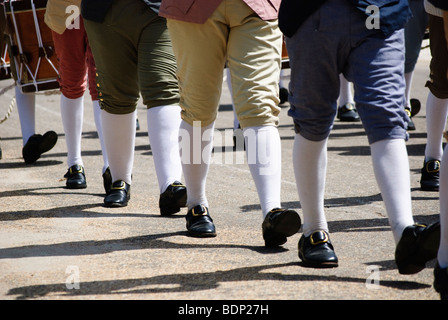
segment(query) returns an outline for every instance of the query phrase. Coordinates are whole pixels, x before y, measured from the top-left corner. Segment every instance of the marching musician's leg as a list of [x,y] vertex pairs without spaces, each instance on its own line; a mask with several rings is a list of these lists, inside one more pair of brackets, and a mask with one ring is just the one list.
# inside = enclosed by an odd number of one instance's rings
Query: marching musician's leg
[[[127,1],[116,1],[105,15],[104,22],[100,23],[85,19],[84,21],[97,69],[97,86],[102,112],[102,122],[105,146],[113,182],[110,194],[104,200],[106,206],[114,207],[127,205],[129,199],[133,165],[136,124],[136,107],[141,93],[144,103],[148,108],[149,132],[161,192],[165,190],[161,196],[160,203],[161,214],[171,214],[177,212],[181,206],[185,205],[185,187],[178,182],[181,174],[177,140],[169,140],[168,132],[176,134],[179,129],[180,111],[177,105],[179,101],[175,61],[165,21],[143,2]],[[171,206],[176,199],[176,207]],[[175,197],[180,194],[179,200]]]
[[[139,88],[137,72],[137,61],[136,44],[120,27],[123,19],[128,19],[129,15],[124,14],[112,24],[106,19],[114,19],[112,8],[103,24],[84,19],[84,24],[92,52],[94,57],[102,57],[95,59],[96,71],[96,83],[101,109],[101,117],[103,138],[109,164],[112,183],[111,189],[104,199],[105,206],[112,207],[119,207],[126,206],[130,198],[130,188],[132,180],[136,126],[136,108],[139,97]],[[142,27],[137,22],[133,27]]]
[[87,74],[88,86],[92,102],[93,108],[94,119],[101,148],[103,160],[103,166],[101,171],[103,180],[103,184],[106,194],[110,193],[111,184],[112,184],[108,158],[107,157],[107,153],[105,148],[104,137],[102,128],[101,113],[101,105],[100,107],[98,92],[96,84],[96,67],[94,59],[83,23],[82,17],[80,26],[83,30],[85,47],[85,57],[87,68]]
[[181,183],[182,169],[179,152],[179,145],[178,138],[181,119],[180,115],[178,83],[176,77],[176,60],[172,49],[170,36],[168,32],[165,18],[157,17],[141,33],[138,49],[138,75],[143,102],[147,108],[148,135],[152,153],[160,191],[159,206],[161,215],[170,215],[180,211],[180,207],[186,207],[186,187]]
[[67,163],[68,169],[65,175],[67,188],[72,189],[87,188],[83,159],[81,155],[81,141],[83,125],[84,105],[84,93],[86,89],[86,75],[87,71],[85,54],[84,29],[76,28],[71,29],[66,29],[62,34],[52,31],[52,36],[59,64],[59,78],[60,90],[62,94],[60,104],[62,121],[64,129],[67,151]]
[[23,145],[24,146],[30,137],[36,133],[35,130],[35,93],[28,93],[26,94],[21,92],[21,89],[17,86],[15,86],[15,96],[20,122],[22,135]]
[[253,14],[252,10],[246,6],[234,11],[239,13],[232,16],[228,44],[228,64],[230,69],[233,95],[236,112],[244,132],[247,158],[250,171],[256,187],[263,217],[262,230],[266,246],[278,246],[284,244],[288,237],[298,232],[301,222],[298,214],[293,210],[281,208],[281,141],[277,127],[279,119],[279,87],[281,63],[282,35],[277,25],[277,20],[263,20]]
[[191,236],[202,237],[216,237],[216,230],[208,209],[208,200],[206,194],[206,181],[212,153],[214,124],[217,114],[222,85],[225,60],[226,41],[228,33],[227,26],[219,21],[219,17],[214,15],[203,24],[197,24],[168,19],[168,24],[177,61],[179,85],[181,94],[182,121],[180,129],[180,145],[182,156],[182,164],[187,190],[187,202],[188,212],[186,218],[188,231]]
[[58,138],[56,132],[52,131],[48,131],[43,135],[35,133],[35,93],[30,93],[24,94],[18,86],[15,86],[15,92],[16,102],[20,120],[22,134],[23,146],[22,153],[25,163],[30,164],[38,160],[42,154],[53,148],[56,143]]

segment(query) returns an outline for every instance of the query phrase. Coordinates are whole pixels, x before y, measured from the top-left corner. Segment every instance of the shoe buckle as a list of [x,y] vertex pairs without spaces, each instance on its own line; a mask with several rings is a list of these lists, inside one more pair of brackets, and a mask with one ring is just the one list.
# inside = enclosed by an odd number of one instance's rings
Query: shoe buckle
[[185,186],[181,183],[172,183],[171,186],[174,187],[183,187]]
[[70,174],[77,173],[82,173],[83,171],[83,169],[80,165],[76,171],[75,172],[72,168],[74,167],[71,167],[69,168]]
[[[429,173],[436,173],[440,171],[440,162],[439,160],[435,160],[433,161],[428,161],[426,164],[426,171]],[[432,164],[432,168],[429,168],[429,165]]]
[[419,223],[415,223],[414,226],[416,227],[425,228],[428,226],[425,224]]
[[125,183],[124,181],[120,181],[120,185],[118,186],[112,185],[111,189],[114,190],[124,190],[125,188]]
[[191,209],[193,210],[191,211],[193,216],[197,217],[198,216],[206,216],[207,214],[207,210],[205,206],[201,205],[200,204],[201,209],[201,213],[195,213],[195,208],[199,207],[197,206]]
[[324,243],[327,243],[329,239],[328,236],[329,235],[325,232],[319,232],[321,233],[325,236],[324,237],[323,239],[315,240],[314,239],[313,235],[318,232],[313,232],[315,233],[311,234],[310,239],[311,245],[316,245]]

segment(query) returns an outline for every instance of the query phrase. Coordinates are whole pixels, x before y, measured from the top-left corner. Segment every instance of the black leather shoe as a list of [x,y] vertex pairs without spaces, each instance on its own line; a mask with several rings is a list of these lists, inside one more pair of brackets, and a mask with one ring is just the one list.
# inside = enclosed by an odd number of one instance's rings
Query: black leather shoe
[[277,208],[268,212],[262,224],[263,239],[265,240],[265,246],[269,247],[273,247],[278,246],[283,244],[287,241],[287,237],[291,236],[295,234],[299,231],[301,225],[301,221],[300,217],[296,211],[289,209]]
[[317,268],[330,268],[338,266],[338,259],[334,251],[333,245],[330,242],[328,233],[324,231],[314,231],[308,238],[303,235],[299,241],[298,248],[299,248],[298,253],[299,257],[302,261],[305,266]]
[[360,121],[360,119],[357,111],[355,107],[352,103],[347,103],[346,105],[340,106],[339,105],[337,113],[337,117],[340,121],[349,122],[353,122]]
[[167,187],[167,189],[160,195],[159,202],[160,214],[165,216],[173,214],[179,212],[181,207],[185,207],[187,199],[186,186],[179,182],[180,181],[175,181]]
[[437,263],[434,269],[434,288],[440,295],[440,299],[443,300],[448,300],[448,268],[440,268],[439,264]]
[[429,226],[420,224],[416,224],[409,226],[404,230],[401,238],[397,245],[395,253],[395,260],[400,274],[414,274],[419,272],[425,268],[427,262],[437,257],[437,253],[440,242],[440,223],[437,222]]
[[411,109],[411,117],[413,117],[418,114],[421,109],[421,104],[419,100],[414,98],[412,98],[410,99]]
[[421,177],[420,181],[421,189],[425,191],[439,191],[439,185],[440,161],[438,160],[430,160],[426,162],[425,161],[423,167],[421,170]]
[[69,189],[82,189],[87,187],[87,186],[84,169],[81,165],[74,165],[69,168],[67,172],[64,176],[64,178],[68,179],[66,181],[66,187]]
[[56,143],[58,139],[56,132],[52,131],[48,131],[43,135],[39,134],[35,134],[30,137],[26,143],[22,150],[22,155],[26,164],[31,164],[38,160],[42,154],[52,149]]
[[102,175],[103,181],[103,186],[106,194],[107,196],[110,192],[112,185],[112,178],[111,174],[110,169],[108,166],[105,171]]
[[121,180],[117,180],[112,184],[110,192],[104,199],[104,205],[107,207],[122,207],[127,206],[128,202],[130,198],[130,185],[127,183]]
[[279,95],[280,103],[278,104],[282,105],[288,101],[289,96],[289,92],[287,88],[281,87],[279,89]]
[[194,237],[216,237],[216,232],[215,227],[211,218],[209,214],[208,208],[202,205],[198,205],[187,212],[186,219],[186,226],[189,234]]

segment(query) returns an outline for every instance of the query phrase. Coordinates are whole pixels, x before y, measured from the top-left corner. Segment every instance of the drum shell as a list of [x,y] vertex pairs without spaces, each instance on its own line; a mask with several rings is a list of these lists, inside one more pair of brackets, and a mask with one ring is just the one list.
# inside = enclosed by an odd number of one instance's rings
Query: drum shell
[[[31,5],[31,1],[23,1],[9,1],[4,3],[6,11],[10,42],[9,54],[11,58],[11,69],[18,86],[20,86],[23,92],[43,91],[44,90],[55,89],[59,87],[57,70],[58,64],[57,58],[54,47],[51,30],[44,22],[44,18],[47,0],[33,0],[35,7],[35,11],[37,18],[37,24],[34,18],[34,13]],[[40,35],[42,46],[39,43],[38,36]]]

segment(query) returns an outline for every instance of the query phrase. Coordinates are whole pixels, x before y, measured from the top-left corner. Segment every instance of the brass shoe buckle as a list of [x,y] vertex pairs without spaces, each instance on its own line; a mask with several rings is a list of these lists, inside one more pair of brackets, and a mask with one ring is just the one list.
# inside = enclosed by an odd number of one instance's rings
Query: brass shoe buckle
[[434,160],[435,166],[435,168],[433,169],[429,169],[428,163],[429,165],[430,161],[429,160],[426,164],[426,171],[429,173],[435,173],[440,171],[440,162],[439,160]]
[[80,169],[79,169],[75,171],[72,170],[72,167],[69,168],[70,174],[77,173],[82,173],[83,171],[83,167],[80,166]]
[[196,217],[199,216],[206,216],[207,214],[207,208],[202,205],[201,204],[201,209],[202,207],[204,212],[199,213],[201,214],[196,214],[194,209],[196,208],[192,208],[192,215]]
[[324,235],[325,236],[324,239],[316,241],[315,241],[313,237],[314,233],[310,236],[310,239],[311,245],[316,245],[324,243],[327,243],[329,239],[328,236],[329,235],[325,232],[322,232]]
[[125,182],[123,181],[122,180],[120,186],[113,186],[112,185],[111,190],[124,190],[125,188]]

